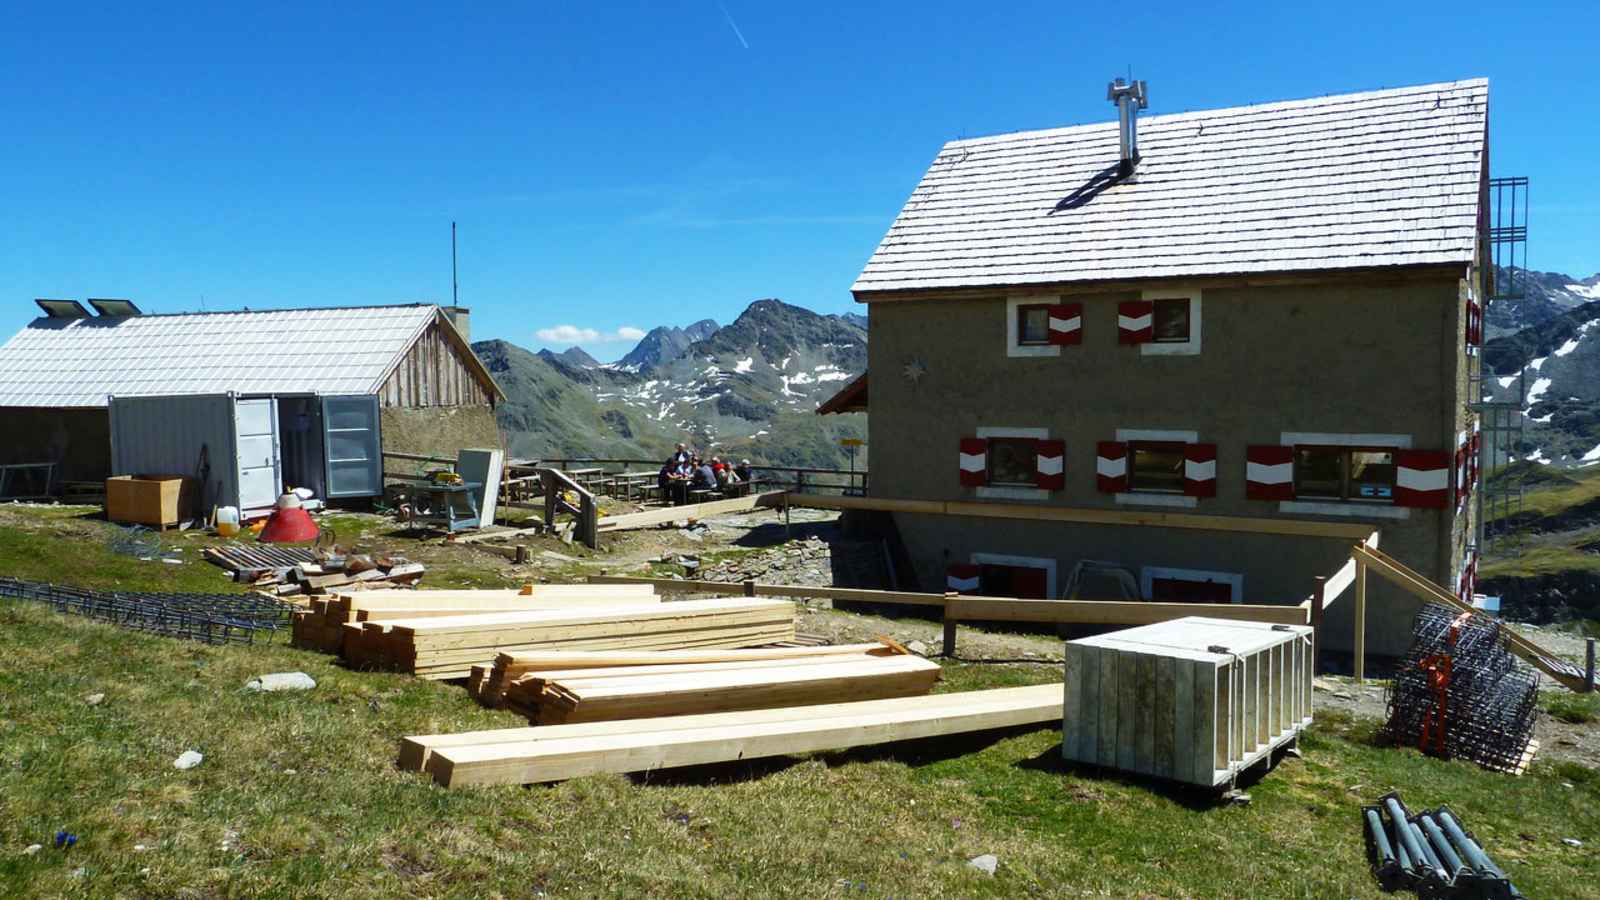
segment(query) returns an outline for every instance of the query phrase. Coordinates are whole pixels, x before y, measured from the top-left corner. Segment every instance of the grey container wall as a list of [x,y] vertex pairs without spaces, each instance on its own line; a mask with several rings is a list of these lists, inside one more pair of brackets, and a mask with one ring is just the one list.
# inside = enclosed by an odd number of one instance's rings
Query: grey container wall
[[238,471],[232,395],[179,395],[161,396],[113,397],[109,407],[112,474],[147,474],[196,475],[201,447],[205,447],[210,471],[197,496],[198,509],[210,510],[211,505],[238,505]]
[[1227,783],[1235,774],[1293,740],[1312,720],[1312,630],[1308,627],[1189,617],[1070,642],[1066,646],[1062,752],[1065,760],[1210,787]]

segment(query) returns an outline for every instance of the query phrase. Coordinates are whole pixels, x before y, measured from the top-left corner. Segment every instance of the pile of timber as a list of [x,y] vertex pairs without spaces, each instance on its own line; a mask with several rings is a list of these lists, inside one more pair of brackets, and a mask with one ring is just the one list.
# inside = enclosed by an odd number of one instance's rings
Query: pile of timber
[[292,625],[293,645],[331,653],[340,653],[349,624],[515,611],[572,609],[659,603],[654,587],[645,585],[530,585],[519,590],[424,590],[394,589],[342,590],[329,596],[310,599],[305,609],[294,614]]
[[335,589],[388,589],[403,585],[415,585],[425,573],[425,566],[396,555],[330,554],[303,547],[284,547],[265,544],[249,545],[240,543],[207,548],[204,552],[205,559],[229,572],[235,582],[249,584],[261,591],[281,596],[301,594],[312,595]]
[[499,654],[546,650],[649,650],[748,647],[794,640],[794,607],[789,602],[739,598],[666,602],[613,604],[581,609],[553,609],[405,618],[344,624],[342,652],[347,662],[354,666],[404,671],[429,679],[467,678],[475,666],[490,666]]
[[518,728],[460,734],[407,737],[402,742],[398,761],[400,768],[427,772],[444,787],[551,782],[596,773],[621,773],[832,750],[1062,721],[1063,685],[1048,685],[726,713]]
[[846,645],[826,645],[825,640],[817,636],[797,634],[792,641],[774,642],[793,645],[742,649],[628,651],[554,651],[498,654],[492,666],[475,667],[469,678],[469,692],[481,704],[490,708],[502,707],[508,685],[533,674],[549,678],[552,672],[579,671],[586,673],[645,667],[676,667],[711,664],[768,662],[819,657],[887,656],[907,653],[904,648],[886,639],[873,643]]
[[695,666],[605,670],[598,672],[572,671],[525,677],[507,689],[506,706],[527,716],[532,724],[549,725],[748,710],[913,696],[929,693],[940,676],[940,666],[913,654],[852,659],[821,657],[762,663],[729,663]]

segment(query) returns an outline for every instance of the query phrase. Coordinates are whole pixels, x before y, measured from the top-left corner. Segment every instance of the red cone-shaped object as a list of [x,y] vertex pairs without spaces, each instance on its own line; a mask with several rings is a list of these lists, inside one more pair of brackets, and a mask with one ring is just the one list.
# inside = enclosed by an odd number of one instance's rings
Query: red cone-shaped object
[[268,519],[258,538],[260,542],[283,543],[298,543],[314,541],[318,537],[319,529],[308,513],[301,507],[299,498],[292,494],[286,494],[278,500],[277,507]]

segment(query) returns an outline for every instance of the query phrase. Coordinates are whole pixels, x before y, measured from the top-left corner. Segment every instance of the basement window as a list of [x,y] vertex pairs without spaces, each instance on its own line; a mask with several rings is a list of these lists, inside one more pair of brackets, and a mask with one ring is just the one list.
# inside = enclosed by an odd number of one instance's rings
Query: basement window
[[1185,444],[1181,442],[1134,441],[1128,444],[1129,476],[1129,489],[1138,492],[1182,493],[1184,487],[1185,469]]
[[1238,573],[1146,566],[1140,571],[1141,589],[1145,597],[1151,601],[1219,604],[1243,602],[1243,576]]
[[1035,486],[1037,440],[1033,438],[1001,437],[987,438],[988,484],[998,486],[1018,486],[1031,488]]
[[1317,499],[1393,503],[1396,474],[1393,448],[1296,446],[1294,458],[1295,497],[1303,499]]

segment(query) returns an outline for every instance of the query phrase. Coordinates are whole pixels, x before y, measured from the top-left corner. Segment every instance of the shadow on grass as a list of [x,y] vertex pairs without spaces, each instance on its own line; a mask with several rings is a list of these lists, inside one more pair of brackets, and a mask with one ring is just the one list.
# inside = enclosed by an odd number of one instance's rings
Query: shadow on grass
[[734,546],[753,548],[762,548],[780,545],[791,539],[803,539],[814,536],[830,543],[839,538],[839,530],[836,521],[821,521],[819,522],[796,522],[791,524],[787,530],[781,522],[769,522],[756,525],[731,542]]
[[[1015,763],[1018,768],[1068,776],[1090,781],[1116,784],[1149,792],[1193,811],[1202,812],[1229,806],[1231,802],[1222,798],[1229,786],[1207,787],[1125,772],[1111,768],[1065,760],[1062,755],[1062,745],[1057,743],[1042,753]],[[1247,791],[1275,769],[1286,753],[1280,748],[1261,762],[1238,773],[1235,784],[1240,791]]]
[[787,770],[808,758],[816,759],[831,768],[852,764],[883,761],[898,762],[915,768],[979,752],[1001,741],[1044,728],[1053,727],[1048,722],[965,734],[931,737],[801,756],[782,756],[708,764],[632,774],[629,779],[639,786],[674,787],[748,783]]

